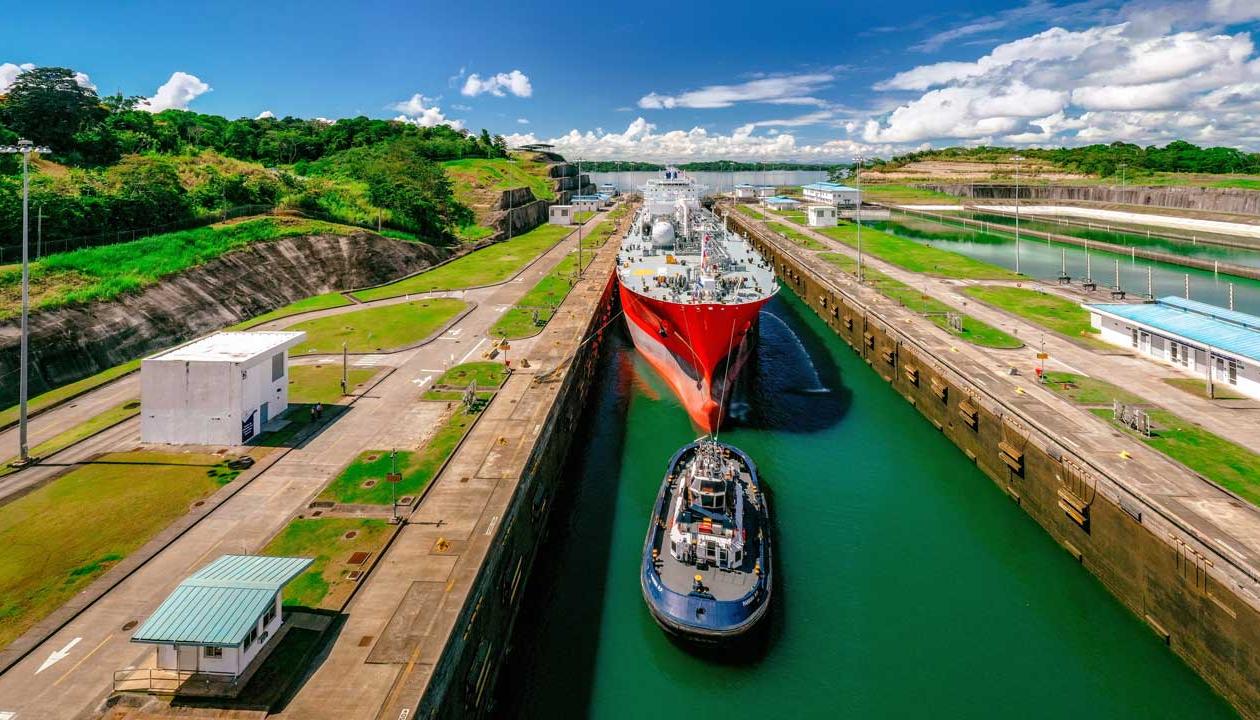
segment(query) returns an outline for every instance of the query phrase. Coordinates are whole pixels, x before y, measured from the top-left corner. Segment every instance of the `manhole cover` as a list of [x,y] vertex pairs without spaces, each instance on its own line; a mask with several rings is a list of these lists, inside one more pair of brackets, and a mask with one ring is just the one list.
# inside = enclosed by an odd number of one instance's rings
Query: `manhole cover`
[[379,455],[375,454],[373,454],[366,457],[366,461],[371,462],[376,461],[379,457]]
[[343,538],[348,540],[353,539],[358,535],[357,531],[347,531],[343,536]]
[[204,505],[206,501],[202,500],[200,500],[193,503],[193,507],[200,507]]
[[362,487],[367,488],[374,487],[377,483],[377,481],[373,479],[369,479],[362,483]]
[[398,505],[410,505],[414,499],[412,496],[404,496],[398,499]]
[[346,562],[351,565],[360,565],[364,563],[370,554],[364,551],[355,551]]
[[366,635],[362,636],[358,644],[360,648],[361,647],[366,647],[371,645],[373,640],[374,640],[374,636]]
[[461,478],[459,482],[462,483],[466,483],[468,482],[470,478],[466,476]]
[[318,517],[322,515],[322,510],[317,510],[312,513],[312,517]]
[[131,620],[124,624],[121,629],[123,631],[129,631],[135,628],[138,624],[136,620]]

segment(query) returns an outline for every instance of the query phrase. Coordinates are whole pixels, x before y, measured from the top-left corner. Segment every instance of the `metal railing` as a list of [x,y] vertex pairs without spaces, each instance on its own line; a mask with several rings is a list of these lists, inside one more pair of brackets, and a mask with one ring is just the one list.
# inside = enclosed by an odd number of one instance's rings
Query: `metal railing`
[[113,677],[113,688],[115,692],[141,692],[203,696],[224,695],[237,685],[239,678],[233,674],[198,671],[175,670],[158,668],[137,668],[115,671]]

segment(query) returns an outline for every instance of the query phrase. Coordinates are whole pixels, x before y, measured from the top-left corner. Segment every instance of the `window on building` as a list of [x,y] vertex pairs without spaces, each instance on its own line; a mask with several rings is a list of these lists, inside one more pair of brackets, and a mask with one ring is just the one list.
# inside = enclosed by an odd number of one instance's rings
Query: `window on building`
[[243,643],[243,649],[248,650],[257,638],[258,634],[257,626],[254,626],[245,637]]
[[276,607],[273,601],[263,617],[263,623],[264,627],[269,626],[276,617]]
[[1176,363],[1181,362],[1179,356],[1179,344],[1175,342],[1171,342],[1170,345],[1169,358],[1171,362]]
[[210,647],[208,646],[203,648],[203,655],[207,658],[221,658],[223,653],[221,647]]
[[1131,345],[1134,349],[1138,347],[1139,337],[1139,331],[1135,328],[1131,328]]
[[285,352],[280,352],[272,357],[272,381],[277,381],[284,377],[285,373]]

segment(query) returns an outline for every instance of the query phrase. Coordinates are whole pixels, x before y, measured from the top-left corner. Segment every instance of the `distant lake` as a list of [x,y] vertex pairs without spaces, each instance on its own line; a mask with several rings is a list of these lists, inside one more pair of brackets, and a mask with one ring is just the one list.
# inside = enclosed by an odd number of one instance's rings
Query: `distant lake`
[[[707,189],[706,194],[729,192],[734,184],[772,185],[777,186],[800,185],[827,180],[827,173],[823,171],[749,171],[745,172],[692,172],[687,174]],[[596,184],[610,182],[623,192],[639,190],[649,179],[661,178],[661,172],[643,171],[612,172],[589,173],[592,182]]]

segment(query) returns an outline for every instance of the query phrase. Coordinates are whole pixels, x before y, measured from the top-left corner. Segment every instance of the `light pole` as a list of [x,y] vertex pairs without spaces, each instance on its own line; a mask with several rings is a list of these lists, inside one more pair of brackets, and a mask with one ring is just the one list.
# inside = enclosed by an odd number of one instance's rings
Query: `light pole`
[[861,190],[861,179],[860,172],[865,158],[860,153],[856,158],[856,166],[855,170],[857,197],[855,216],[856,220],[857,260],[857,277],[860,283],[863,279],[862,257],[861,222],[861,207],[862,203]]
[[0,146],[0,154],[21,154],[23,159],[22,248],[22,272],[20,346],[19,411],[19,435],[20,455],[18,463],[24,465],[30,462],[27,437],[28,367],[29,267],[29,159],[31,153],[47,153],[51,152],[48,148],[35,146],[30,140],[20,139],[15,146]]
[[1127,163],[1119,163],[1119,167],[1121,175],[1121,187],[1122,189],[1126,187],[1126,182],[1125,171],[1127,167]]
[[1015,239],[1015,270],[1016,274],[1020,274],[1020,203],[1021,198],[1020,175],[1021,164],[1024,158],[1020,155],[1016,155],[1012,158],[1016,164],[1016,186]]

